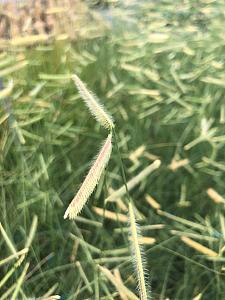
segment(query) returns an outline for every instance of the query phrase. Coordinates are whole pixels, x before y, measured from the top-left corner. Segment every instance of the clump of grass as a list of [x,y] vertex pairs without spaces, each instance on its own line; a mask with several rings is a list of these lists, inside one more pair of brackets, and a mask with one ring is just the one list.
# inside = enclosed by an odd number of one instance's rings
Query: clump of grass
[[[88,299],[115,299],[129,291],[135,296],[137,283],[132,269],[127,238],[130,230],[126,224],[128,204],[125,182],[133,201],[133,207],[144,238],[137,240],[145,245],[145,257],[153,275],[151,282],[153,299],[224,299],[224,245],[225,233],[224,210],[225,133],[224,128],[225,113],[224,104],[224,70],[223,55],[224,1],[186,1],[181,5],[179,1],[160,1],[156,4],[148,1],[137,1],[120,10],[120,4],[110,11],[112,25],[105,34],[101,31],[96,36],[96,28],[81,28],[82,36],[89,36],[88,40],[71,41],[60,37],[26,48],[20,44],[0,53],[1,92],[0,97],[0,212],[1,228],[0,251],[1,255],[0,272],[0,297],[5,298],[11,297],[18,282],[19,296],[25,299],[34,296],[58,294],[65,298]],[[120,160],[116,151],[112,151],[107,176],[101,178],[91,195],[92,199],[83,209],[82,214],[70,222],[62,222],[64,208],[74,196],[74,186],[79,184],[81,176],[88,167],[88,163],[103,139],[104,131],[87,113],[71,79],[74,70],[84,78],[89,90],[94,90],[116,119],[116,139],[112,132],[114,146],[118,145],[127,179],[120,175]],[[139,178],[139,174],[153,164],[156,159],[161,161],[160,167]],[[113,278],[104,274],[98,265],[109,271]],[[21,280],[21,275],[28,262],[30,266]],[[206,250],[212,251],[218,255],[207,255]],[[122,187],[122,193],[115,197],[115,193]],[[119,270],[121,281],[115,274],[115,270]],[[35,226],[35,214],[39,225]],[[30,249],[25,248],[27,242]]]

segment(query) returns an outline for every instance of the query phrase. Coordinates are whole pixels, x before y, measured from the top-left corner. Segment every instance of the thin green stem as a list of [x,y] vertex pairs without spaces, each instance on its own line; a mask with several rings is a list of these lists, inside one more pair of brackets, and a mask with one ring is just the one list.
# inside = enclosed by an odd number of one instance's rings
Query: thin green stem
[[117,135],[115,130],[113,127],[112,132],[113,130],[113,135],[115,140],[115,144],[119,159],[121,171],[121,173],[123,181],[125,187],[128,200],[128,203],[133,201],[131,200],[133,199],[131,199],[127,185],[127,181],[126,177],[125,170],[121,154],[119,148],[117,140]]

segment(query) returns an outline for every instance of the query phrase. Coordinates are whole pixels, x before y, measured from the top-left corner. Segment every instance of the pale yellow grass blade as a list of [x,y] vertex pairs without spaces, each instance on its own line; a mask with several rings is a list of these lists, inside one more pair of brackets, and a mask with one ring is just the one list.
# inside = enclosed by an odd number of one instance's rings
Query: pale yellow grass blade
[[131,300],[139,300],[137,296],[133,293],[125,286],[114,276],[113,275],[107,268],[100,266],[99,267],[101,271],[111,282],[117,289],[119,291],[126,295]]
[[[155,160],[154,162],[143,170],[136,176],[127,182],[127,187],[129,192],[131,190],[145,178],[151,173],[155,170],[160,167],[161,161],[159,160]],[[118,198],[121,197],[126,194],[126,188],[124,184],[123,186],[114,192],[108,197],[107,197],[105,201],[107,202],[114,201]]]
[[181,240],[190,247],[203,254],[211,257],[217,257],[218,255],[219,254],[214,251],[191,239],[185,236],[183,236],[182,235]]

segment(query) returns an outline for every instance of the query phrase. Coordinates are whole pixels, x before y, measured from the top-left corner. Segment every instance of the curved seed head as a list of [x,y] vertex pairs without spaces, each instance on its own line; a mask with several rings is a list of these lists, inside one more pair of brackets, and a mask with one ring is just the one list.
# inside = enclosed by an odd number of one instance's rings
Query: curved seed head
[[64,215],[65,220],[68,216],[69,218],[70,219],[74,219],[80,212],[97,185],[104,169],[108,163],[111,154],[112,148],[112,134],[110,133],[107,138],[100,151],[97,157],[87,175],[80,188],[75,196],[71,202]]
[[112,117],[107,111],[94,94],[88,90],[86,86],[77,75],[74,74],[72,77],[78,90],[81,97],[84,101],[86,105],[89,109],[91,113],[100,124],[104,127],[110,130],[114,127],[113,119]]

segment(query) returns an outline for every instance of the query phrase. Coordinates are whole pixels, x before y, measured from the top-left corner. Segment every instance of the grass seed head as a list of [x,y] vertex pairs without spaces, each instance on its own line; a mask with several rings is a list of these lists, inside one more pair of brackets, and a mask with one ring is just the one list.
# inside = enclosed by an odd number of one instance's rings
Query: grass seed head
[[83,99],[85,103],[89,109],[91,113],[100,124],[104,127],[110,130],[115,127],[114,126],[113,120],[111,116],[93,93],[89,91],[85,85],[80,79],[77,75],[73,75],[72,78],[73,79],[82,99]]
[[129,206],[129,211],[130,233],[130,243],[133,254],[133,261],[137,276],[138,284],[138,288],[140,299],[141,300],[146,300],[150,299],[149,290],[148,285],[149,285],[145,270],[146,270],[145,265],[145,259],[143,251],[140,245],[140,240],[141,236],[140,234],[140,230],[136,222],[135,214],[133,206],[133,205],[130,201]]
[[112,134],[110,133],[107,138],[98,155],[87,175],[76,195],[71,202],[64,215],[65,220],[68,216],[69,218],[70,219],[74,219],[80,212],[90,196],[94,190],[94,189],[98,183],[104,169],[108,163],[111,154],[112,148]]

